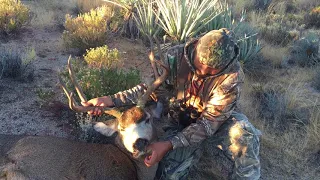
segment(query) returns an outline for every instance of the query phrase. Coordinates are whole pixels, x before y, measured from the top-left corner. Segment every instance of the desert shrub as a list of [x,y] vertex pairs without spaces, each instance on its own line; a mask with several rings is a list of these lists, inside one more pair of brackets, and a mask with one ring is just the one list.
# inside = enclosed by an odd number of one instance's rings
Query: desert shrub
[[0,78],[5,77],[10,77],[15,78],[21,75],[22,69],[22,59],[21,54],[15,51],[2,51],[0,58],[1,58],[0,64],[1,70]]
[[2,49],[1,53],[0,54],[0,79],[3,78],[18,78],[28,80],[33,80],[33,76],[34,68],[32,64],[32,63],[35,59],[36,55],[34,48],[30,48],[25,51],[27,52],[22,53],[16,50],[10,49]]
[[280,23],[276,22],[273,23],[268,25],[267,24],[259,26],[260,31],[260,35],[265,41],[273,44],[285,46],[286,45],[290,42],[291,38],[290,33],[289,33],[287,28]]
[[37,88],[35,92],[39,100],[39,104],[40,108],[41,108],[46,105],[53,100],[53,99],[55,95],[55,94],[54,90],[51,89]]
[[0,33],[4,33],[8,34],[14,32],[18,30],[29,21],[29,9],[18,0],[19,1],[13,0],[0,0]]
[[84,13],[89,12],[93,9],[97,9],[96,8],[103,5],[105,3],[101,0],[77,0],[76,3],[76,9],[77,13]]
[[72,12],[73,12],[75,3],[74,0],[61,0],[57,1],[47,0],[35,0],[28,2],[28,7],[30,8],[31,14],[31,18],[30,25],[36,28],[40,28],[40,29],[44,28],[48,29],[53,30],[57,28],[62,31],[64,30],[65,14]]
[[300,39],[294,42],[293,46],[290,49],[290,56],[288,60],[289,65],[290,64],[296,64],[302,66],[302,67],[314,65],[316,63],[320,61],[319,48],[319,44],[320,40],[318,36],[317,35],[313,33],[309,33],[307,36]]
[[273,85],[271,86],[267,85],[255,84],[253,94],[256,100],[259,114],[260,118],[265,119],[272,128],[279,130],[287,130],[293,125],[298,125],[302,126],[308,124],[309,118],[309,113],[308,108],[301,107],[303,106],[302,100],[302,91],[297,89],[297,87],[282,85]]
[[314,76],[312,80],[312,85],[316,90],[320,91],[320,67],[319,66],[315,69],[317,70],[315,75]]
[[299,15],[282,14],[278,14],[257,12],[251,12],[249,15],[249,20],[251,25],[259,30],[259,37],[267,42],[271,44],[285,46],[292,42],[295,39],[299,36],[299,32],[295,33],[298,31],[292,31],[295,29],[301,29],[300,25],[304,24]]
[[282,68],[285,64],[284,60],[288,55],[288,47],[285,47],[277,46],[265,43],[263,46],[263,48],[261,50],[262,57],[267,61],[269,62],[272,68]]
[[244,11],[249,12],[253,11],[262,10],[266,10],[269,6],[271,4],[272,0],[227,0],[228,4],[229,4],[232,6],[233,12],[237,15],[241,14],[243,10]]
[[91,50],[87,50],[86,54],[84,55],[84,59],[88,64],[88,65],[96,67],[101,67],[109,69],[112,67],[114,67],[119,64],[120,60],[119,57],[119,53],[117,49],[113,49],[111,50],[107,48],[109,47],[105,45],[105,46],[94,48],[89,49]]
[[84,92],[88,94],[87,96],[88,98],[92,98],[105,95],[113,94],[123,90],[128,89],[136,85],[140,82],[140,77],[138,71],[134,70],[131,70],[127,72],[117,70],[113,69],[95,69],[90,68],[86,69],[82,69],[78,74],[78,77],[80,77],[80,85],[84,88]]
[[[131,69],[127,71],[112,69],[99,68],[87,66],[85,64],[78,61],[74,61],[73,65],[76,77],[79,83],[88,99],[117,93],[117,92],[125,90],[135,86],[140,82],[140,73],[136,70]],[[73,88],[67,70],[63,71],[60,75],[66,82],[66,84],[71,90]]]
[[268,8],[272,1],[273,0],[255,0],[254,5],[255,8],[258,9],[264,10]]
[[65,45],[69,48],[77,48],[81,51],[91,48],[101,46],[105,43],[107,36],[107,22],[111,17],[113,13],[112,7],[102,6],[87,13],[78,15],[78,17],[74,18],[68,14],[66,16],[66,20],[64,25],[66,30],[63,33],[63,38]]
[[320,26],[320,6],[318,6],[314,8],[305,16],[305,22],[308,28],[309,27],[314,27],[319,28]]

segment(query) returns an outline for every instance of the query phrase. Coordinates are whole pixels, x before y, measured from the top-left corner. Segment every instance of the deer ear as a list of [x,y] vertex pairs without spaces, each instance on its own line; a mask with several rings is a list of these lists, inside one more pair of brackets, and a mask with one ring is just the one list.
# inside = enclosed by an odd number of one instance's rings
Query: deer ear
[[94,128],[95,130],[103,135],[107,136],[111,136],[116,132],[118,131],[118,122],[115,118],[114,120],[109,120],[105,122],[97,122],[94,126]]

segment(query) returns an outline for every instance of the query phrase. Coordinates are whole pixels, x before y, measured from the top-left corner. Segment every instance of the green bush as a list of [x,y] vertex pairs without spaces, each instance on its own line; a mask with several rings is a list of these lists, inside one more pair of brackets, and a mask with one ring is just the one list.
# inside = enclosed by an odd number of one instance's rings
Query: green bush
[[95,47],[101,46],[105,43],[107,36],[107,24],[108,20],[112,17],[114,12],[112,7],[103,6],[91,11],[87,13],[78,15],[78,17],[74,18],[68,14],[66,16],[66,20],[64,25],[66,30],[63,33],[63,38],[65,45],[69,48],[78,48],[82,53],[87,49]]
[[0,0],[0,33],[4,33],[9,34],[18,30],[29,21],[29,9],[18,0]]
[[[122,70],[99,68],[87,66],[83,63],[79,63],[79,61],[74,61],[73,66],[76,76],[76,77],[86,96],[89,99],[101,96],[109,95],[131,88],[140,83],[140,76],[138,70],[130,70],[126,72]],[[59,75],[65,80],[66,84],[69,89],[73,89],[73,86],[69,77],[67,70],[65,70]]]
[[88,65],[96,67],[101,67],[109,69],[118,65],[120,61],[119,58],[119,53],[117,49],[109,50],[107,45],[104,46],[95,48],[91,48],[90,50],[85,50],[87,51],[85,55],[84,54],[84,59],[88,64]]
[[294,42],[293,46],[290,49],[290,56],[288,62],[290,64],[296,64],[302,66],[302,67],[309,66],[313,65],[319,62],[320,62],[319,46],[320,40],[319,36],[313,33],[311,33],[306,36]]

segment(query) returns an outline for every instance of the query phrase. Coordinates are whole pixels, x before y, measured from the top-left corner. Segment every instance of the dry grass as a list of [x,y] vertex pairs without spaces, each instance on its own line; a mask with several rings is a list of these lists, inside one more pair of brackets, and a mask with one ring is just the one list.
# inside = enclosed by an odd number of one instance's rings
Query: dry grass
[[46,0],[37,0],[33,1],[23,2],[27,5],[28,5],[32,13],[31,27],[32,26],[38,28],[42,28],[60,26],[62,25],[64,21],[64,17],[66,13],[74,11],[76,4],[75,0],[62,0],[58,1]]
[[261,51],[262,55],[265,59],[266,61],[270,62],[270,63],[274,68],[278,68],[282,66],[283,65],[283,61],[288,55],[288,47],[284,47],[276,46],[268,44],[267,45],[266,42]]
[[77,9],[78,13],[84,13],[88,12],[92,9],[94,9],[106,3],[101,0],[76,0]]
[[[242,96],[240,100],[240,108],[249,118],[253,124],[263,132],[261,139],[261,146],[262,178],[273,179],[315,179],[319,174],[319,169],[315,169],[320,165],[314,159],[319,159],[320,145],[320,94],[313,91],[310,87],[310,83],[315,72],[311,69],[301,68],[294,68],[285,70],[274,70],[272,71],[267,84],[263,84],[247,79],[242,88]],[[278,113],[283,115],[292,114],[297,116],[288,117],[287,119],[283,119],[285,116],[276,116],[275,118],[266,118],[261,117],[261,109],[259,109],[261,99],[257,99],[256,93],[257,89],[264,90],[271,89],[280,94],[284,98],[279,98],[281,106],[274,106],[275,110],[274,113]],[[286,124],[287,128],[277,128]],[[277,117],[283,117],[280,120],[276,118]]]
[[314,7],[319,6],[320,4],[319,0],[296,0],[295,3],[296,3],[296,7],[300,8],[302,10],[309,10]]

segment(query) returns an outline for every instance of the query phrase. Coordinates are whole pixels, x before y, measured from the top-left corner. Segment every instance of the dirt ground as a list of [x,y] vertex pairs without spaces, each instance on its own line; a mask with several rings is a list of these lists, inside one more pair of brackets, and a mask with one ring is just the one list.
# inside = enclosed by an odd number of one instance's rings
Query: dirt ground
[[[12,48],[23,52],[27,47],[33,47],[37,54],[36,59],[33,63],[35,71],[34,72],[34,81],[20,81],[6,78],[0,79],[0,134],[31,135],[46,135],[62,137],[73,138],[72,129],[69,122],[75,118],[73,114],[66,105],[66,98],[58,84],[58,71],[66,66],[67,61],[69,54],[63,46],[61,37],[62,33],[61,30],[52,28],[36,29],[30,27],[23,30],[19,36],[9,40],[9,41],[1,44],[2,47]],[[107,45],[111,48],[117,48],[123,60],[123,65],[125,69],[130,68],[135,68],[141,71],[141,77],[149,77],[151,72],[147,55],[147,48],[139,41],[131,41],[124,38],[116,37],[109,39]],[[54,96],[50,103],[44,104],[36,93],[40,89],[46,91],[52,91]]]

